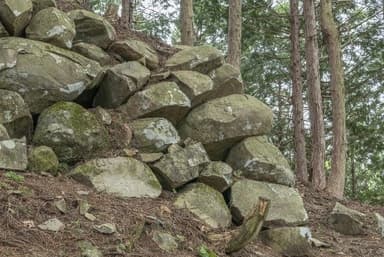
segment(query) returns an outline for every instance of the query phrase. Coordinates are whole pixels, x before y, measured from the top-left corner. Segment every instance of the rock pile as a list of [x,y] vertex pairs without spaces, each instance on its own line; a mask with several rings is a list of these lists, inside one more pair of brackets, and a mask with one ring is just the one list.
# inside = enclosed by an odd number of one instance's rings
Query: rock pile
[[[271,132],[273,115],[270,108],[261,101],[243,92],[243,85],[239,71],[224,62],[224,54],[210,46],[189,47],[178,52],[161,65],[156,50],[146,43],[129,38],[117,41],[116,32],[109,22],[102,17],[84,10],[75,10],[65,13],[55,8],[54,1],[20,0],[0,1],[0,170],[27,170],[57,174],[60,161],[73,168],[67,175],[100,191],[124,197],[159,197],[163,189],[178,191],[174,206],[187,209],[213,228],[224,228],[230,226],[233,221],[240,225],[256,204],[259,196],[271,199],[271,207],[265,227],[273,228],[270,233],[265,232],[265,239],[282,252],[294,250],[296,242],[301,250],[307,241],[307,230],[301,227],[294,229],[288,228],[307,224],[308,218],[301,197],[293,187],[295,179],[287,161],[275,146],[270,143],[266,136]],[[126,128],[129,136],[112,141],[116,127]],[[128,145],[132,148],[114,155],[109,151],[123,148]],[[98,109],[89,111],[90,106]]]

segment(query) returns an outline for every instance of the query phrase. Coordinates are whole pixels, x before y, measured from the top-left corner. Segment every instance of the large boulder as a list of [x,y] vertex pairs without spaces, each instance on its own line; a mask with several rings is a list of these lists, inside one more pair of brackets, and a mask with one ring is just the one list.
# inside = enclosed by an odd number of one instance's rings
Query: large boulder
[[72,42],[76,34],[74,22],[69,18],[67,14],[53,7],[52,7],[41,10],[34,16],[26,29],[26,37],[31,39],[45,42],[64,48],[72,49]]
[[10,139],[9,135],[6,128],[1,124],[0,125],[0,140],[6,140]]
[[133,132],[133,137],[132,144],[134,147],[142,152],[153,153],[157,152],[161,152],[167,149],[169,145],[176,144],[180,142],[180,138],[177,131],[171,122],[170,122],[164,118],[146,118],[135,120],[129,124]]
[[365,215],[355,210],[347,208],[347,207],[337,202],[329,217],[328,221],[331,227],[338,232],[343,234],[350,235],[357,235],[365,233],[363,227],[364,225],[364,219]]
[[0,37],[8,37],[9,35],[3,24],[0,22]]
[[269,133],[272,127],[272,119],[273,115],[270,108],[252,96],[246,95],[234,94],[226,97],[215,99],[203,104],[192,110],[181,124],[179,130],[180,135],[183,139],[189,137],[203,143],[212,160],[221,160],[225,157],[227,150],[236,143],[245,138],[250,136],[263,135]]
[[110,47],[109,51],[127,61],[139,61],[151,69],[155,69],[159,67],[159,59],[156,51],[150,46],[144,42],[138,40],[130,39],[119,41],[114,42]]
[[225,62],[225,64],[216,69],[212,70],[208,75],[213,81],[214,85],[214,89],[212,94],[217,98],[222,97],[233,94],[244,94],[244,89],[240,71],[229,64]]
[[152,165],[154,171],[162,184],[166,189],[171,190],[179,187],[197,178],[204,165],[210,161],[208,156],[202,144],[200,143],[192,143],[183,148],[179,147],[175,147],[159,161]]
[[311,256],[311,246],[310,239],[312,238],[311,233],[308,227],[284,227],[280,228],[276,228],[265,230],[260,233],[260,237],[262,241],[276,251],[284,256]]
[[20,138],[24,136],[30,139],[32,135],[33,125],[33,120],[28,107],[25,103],[22,97],[17,93],[12,91],[4,90],[0,89],[0,123],[6,128],[8,133],[11,138]]
[[116,40],[116,32],[114,28],[105,18],[94,13],[89,11],[83,10],[73,10],[68,13],[70,18],[74,21],[76,28],[76,33],[75,42],[84,42],[94,44],[106,50],[112,42]]
[[106,70],[104,74],[100,80],[98,92],[94,99],[94,105],[97,106],[98,105],[107,108],[115,108],[121,105],[127,101],[128,97],[132,96],[136,92],[142,88],[147,82],[150,76],[150,71],[144,66],[138,62],[135,61],[131,62],[127,62],[116,65]]
[[101,48],[93,44],[91,44],[83,42],[80,42],[73,45],[72,50],[88,58],[98,62],[101,66],[111,65],[117,61],[107,53]]
[[288,162],[276,146],[268,142],[266,137],[258,136],[260,137],[250,137],[245,139],[233,147],[230,151],[226,160],[227,163],[231,165],[233,169],[241,171],[241,175],[247,178],[290,186],[294,185],[295,181],[295,177],[290,167]]
[[225,228],[231,225],[231,215],[229,210],[225,202],[223,195],[219,192],[212,188],[204,184],[200,183],[194,183],[186,186],[183,190],[178,196],[174,204],[178,208],[185,208],[195,215],[204,222],[208,225],[213,228]]
[[57,157],[55,153],[52,149],[52,148],[45,146],[37,146],[39,147],[34,147],[30,150],[28,158],[29,161],[28,166],[28,170],[40,173],[41,172],[48,172],[52,174],[53,175],[57,175],[57,173],[59,166],[59,162]]
[[375,213],[375,215],[377,222],[377,229],[381,236],[382,237],[384,238],[384,217],[379,214],[380,213]]
[[18,92],[24,99],[28,105],[32,113],[39,113],[47,107],[58,101],[71,101],[77,98],[85,89],[89,89],[93,87],[92,81],[100,71],[101,67],[98,63],[73,52],[42,42],[19,38],[0,38],[0,88]]
[[231,188],[231,209],[234,220],[239,223],[243,221],[244,218],[250,215],[259,197],[267,198],[271,200],[271,204],[269,212],[264,224],[267,226],[274,225],[283,226],[302,225],[306,224],[308,220],[308,216],[304,206],[303,201],[299,193],[293,188],[281,185],[261,182],[246,179],[242,179],[234,183],[234,184]]
[[191,101],[179,88],[175,82],[161,82],[160,83],[154,84],[143,90],[138,92],[129,98],[128,102],[120,107],[119,109],[125,113],[131,118],[134,119],[144,117],[164,117],[171,121],[173,124],[177,124],[187,113],[191,106]]
[[94,155],[102,150],[107,150],[109,147],[109,140],[108,133],[104,127],[98,122],[94,115],[79,105],[71,102],[60,102],[53,105],[42,112],[39,118],[33,139],[34,144],[39,145],[43,145],[51,147],[57,155],[60,161],[71,162],[77,161]]
[[176,81],[181,89],[191,100],[192,107],[193,107],[212,98],[213,82],[208,76],[194,71],[188,71],[185,70],[181,71],[176,71],[172,72],[172,79]]
[[122,197],[142,197],[157,198],[161,193],[162,189],[156,177],[147,165],[135,159],[127,157],[117,157],[115,158],[108,158],[91,160],[75,168],[69,175],[69,176],[86,185],[94,187],[99,192],[104,192]]
[[27,169],[28,162],[27,153],[27,147],[26,138],[20,139],[12,139],[4,140],[0,141],[0,169],[13,170],[18,170],[23,171]]
[[32,13],[33,7],[31,0],[0,0],[0,20],[7,30],[12,36],[20,36],[30,21],[32,17]]
[[231,167],[227,164],[223,162],[219,162],[215,161],[217,162],[211,162],[206,165],[202,170],[199,176],[198,181],[208,185],[220,192],[224,192],[226,190],[233,184],[233,180],[232,177],[233,171]]
[[204,45],[202,46],[190,47],[178,52],[166,61],[166,67],[172,70],[192,70],[200,72],[205,74],[221,66],[224,62],[224,55],[217,49],[211,46]]
[[47,8],[52,7],[57,7],[56,2],[55,0],[32,0],[33,8],[33,15],[37,14],[40,11]]

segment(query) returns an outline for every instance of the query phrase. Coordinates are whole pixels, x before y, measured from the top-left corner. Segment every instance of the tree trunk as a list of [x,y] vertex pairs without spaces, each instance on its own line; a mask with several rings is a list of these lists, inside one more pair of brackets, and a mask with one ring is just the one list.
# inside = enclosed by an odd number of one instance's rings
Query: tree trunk
[[319,69],[319,52],[317,38],[316,24],[314,0],[304,0],[305,37],[306,66],[307,80],[309,96],[309,107],[311,124],[312,154],[311,158],[312,178],[312,185],[317,189],[323,190],[326,186],[326,178],[324,169],[325,155],[325,136],[323,118],[323,110],[320,84]]
[[193,18],[193,0],[181,0],[180,12],[181,32],[181,43],[184,45],[188,45],[192,46],[194,42]]
[[357,184],[356,178],[355,161],[354,153],[352,151],[351,158],[351,175],[352,179],[351,177],[352,182],[351,180],[352,186],[352,199],[356,199],[356,182]]
[[298,0],[290,0],[291,24],[291,69],[292,85],[293,87],[292,92],[293,112],[295,152],[295,162],[296,174],[299,180],[305,183],[309,182],[308,181],[308,177],[306,153],[305,138],[304,130],[303,111],[302,81],[301,67],[300,48],[300,37],[299,39],[300,28]]
[[228,32],[228,53],[227,62],[231,64],[240,71],[241,55],[241,47],[242,13],[242,0],[229,0],[229,9]]
[[132,28],[133,9],[132,2],[131,0],[122,0],[122,9],[121,18],[121,22],[124,26],[128,28]]
[[320,0],[321,25],[323,34],[326,44],[328,53],[331,79],[332,104],[333,136],[332,169],[329,178],[327,191],[333,196],[340,199],[343,198],[344,193],[345,179],[346,151],[347,146],[346,143],[345,107],[344,75],[342,60],[341,46],[337,27],[333,17],[332,6],[331,0]]

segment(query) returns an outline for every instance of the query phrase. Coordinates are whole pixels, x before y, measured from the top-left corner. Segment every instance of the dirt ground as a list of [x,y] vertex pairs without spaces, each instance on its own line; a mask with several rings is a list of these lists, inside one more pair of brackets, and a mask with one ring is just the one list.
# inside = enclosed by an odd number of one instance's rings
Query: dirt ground
[[[105,256],[135,256],[158,257],[172,256],[185,257],[197,256],[198,249],[202,244],[213,250],[220,256],[229,256],[224,253],[225,241],[210,241],[209,234],[225,234],[229,231],[211,231],[194,217],[184,210],[177,210],[172,205],[173,193],[164,192],[159,199],[122,199],[101,193],[95,193],[91,189],[63,176],[55,177],[44,176],[28,173],[24,174],[24,182],[16,182],[4,176],[4,172],[0,172],[0,257],[58,257],[81,256],[78,243],[83,240],[88,240],[101,249]],[[331,230],[328,226],[326,221],[335,201],[325,195],[313,192],[303,186],[299,186],[300,191],[304,197],[305,203],[310,219],[310,226],[313,236],[331,245],[330,248],[313,249],[313,256],[326,257],[377,257],[384,256],[384,241],[375,230],[374,212],[378,212],[384,215],[384,207],[364,205],[356,202],[342,202],[348,206],[365,213],[369,217],[366,229],[366,234],[361,236],[345,236]],[[160,249],[152,239],[154,230],[165,231],[180,239],[179,248],[176,252],[168,253]],[[230,255],[236,257],[279,257],[271,249],[260,242],[256,241],[238,253]],[[57,218],[65,224],[65,230],[55,233],[41,230],[37,226],[50,218]],[[103,235],[94,230],[92,226],[104,223],[116,223],[118,232],[111,235]],[[79,199],[87,200],[91,207],[90,211],[98,220],[91,222],[79,213]],[[62,213],[53,205],[56,199],[65,199],[67,206],[67,213]],[[120,244],[133,246],[124,253],[118,250]],[[88,196],[81,193],[88,192]]]

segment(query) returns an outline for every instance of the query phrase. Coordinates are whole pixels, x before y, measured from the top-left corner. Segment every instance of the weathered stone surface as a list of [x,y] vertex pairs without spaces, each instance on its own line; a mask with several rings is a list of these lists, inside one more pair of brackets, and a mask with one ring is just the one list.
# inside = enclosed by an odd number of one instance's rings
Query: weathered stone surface
[[90,88],[94,86],[91,82],[99,72],[101,68],[98,63],[73,52],[42,42],[19,38],[0,38],[0,88],[18,92],[24,99],[33,113],[39,113],[47,107],[58,101],[71,101],[77,98],[86,88]]
[[161,152],[167,149],[170,144],[176,144],[180,142],[180,138],[177,131],[174,127],[171,122],[163,118],[145,118],[136,120],[130,123],[130,126],[133,132],[133,139],[132,143],[134,147],[142,152]]
[[354,210],[348,208],[340,203],[336,203],[336,204],[329,217],[328,221],[331,227],[338,232],[343,234],[350,235],[356,235],[363,234],[364,230],[363,229],[363,220],[365,216],[364,214]]
[[25,28],[28,24],[32,16],[32,10],[33,8],[31,0],[0,0],[0,20],[7,30],[12,36],[20,36],[23,32]]
[[194,214],[201,219],[205,223],[213,228],[223,228],[228,227],[231,223],[231,215],[229,210],[221,193],[210,187],[204,184],[200,183],[188,184],[183,191],[179,194],[174,204],[178,208],[185,208]]
[[177,124],[186,114],[191,106],[190,100],[179,88],[175,82],[162,82],[150,86],[143,90],[138,92],[129,98],[128,102],[120,107],[119,109],[133,119],[145,117],[163,117],[169,119],[173,124]]
[[137,158],[141,161],[145,163],[153,163],[161,159],[164,155],[163,153],[139,153],[137,156]]
[[37,14],[40,11],[47,8],[52,7],[57,7],[56,2],[55,0],[32,0],[33,8],[33,16]]
[[22,171],[26,170],[28,163],[26,138],[20,139],[12,139],[4,140],[0,141],[0,169],[13,170],[18,170]]
[[286,186],[244,179],[236,182],[234,184],[231,188],[231,209],[234,220],[239,223],[246,217],[250,215],[259,197],[267,198],[271,200],[271,204],[268,215],[264,223],[266,226],[273,225],[277,225],[281,226],[302,225],[306,224],[308,220],[308,216],[304,206],[303,201],[299,193],[294,189]]
[[93,44],[91,44],[83,42],[80,42],[73,45],[72,50],[88,58],[96,61],[101,65],[103,66],[110,65],[116,62],[116,60],[107,53],[101,48]]
[[94,225],[93,227],[96,231],[103,234],[107,234],[109,235],[115,233],[117,231],[116,226],[115,224],[111,223],[104,223],[106,224]]
[[9,135],[6,128],[1,124],[0,125],[0,140],[6,140],[10,139]]
[[199,46],[188,48],[178,52],[166,61],[166,67],[172,70],[192,70],[200,72],[205,74],[216,68],[220,67],[224,62],[224,57],[222,53],[214,47],[205,45],[203,46]]
[[74,22],[69,18],[67,14],[53,7],[51,7],[40,11],[34,16],[26,29],[26,37],[31,39],[45,42],[64,48],[72,49],[72,42],[76,34]]
[[80,241],[78,244],[79,247],[81,251],[81,256],[84,257],[103,257],[103,255],[101,251],[95,246],[90,242],[88,241]]
[[2,23],[1,22],[0,20],[0,37],[8,37],[9,35],[9,34]]
[[79,105],[71,102],[60,102],[53,105],[42,112],[39,118],[33,139],[34,144],[39,145],[43,145],[51,147],[57,155],[60,161],[71,162],[92,156],[103,150],[107,150],[109,147],[109,138],[106,130],[97,120],[94,115]]
[[232,176],[233,169],[227,164],[223,162],[210,162],[202,170],[198,179],[199,182],[206,184],[219,191],[219,192],[223,192],[229,188],[232,184],[233,183]]
[[151,69],[155,69],[159,67],[159,61],[157,53],[153,48],[144,42],[132,39],[125,39],[127,40],[118,41],[114,42],[110,47],[110,51],[115,54],[127,61],[139,61]]
[[92,109],[88,109],[89,111],[93,113],[99,122],[105,125],[111,125],[112,123],[112,117],[110,113],[106,110],[101,107],[98,106],[98,107]]
[[213,82],[208,76],[198,72],[192,71],[187,71],[176,71],[172,72],[172,77],[178,84],[180,88],[191,100],[192,107],[207,101],[208,100],[214,98],[212,94],[213,86]]
[[45,146],[37,146],[39,147],[35,147],[30,151],[28,161],[29,159],[28,168],[29,170],[37,172],[49,172],[54,175],[57,175],[57,173],[59,166],[59,162],[56,155],[53,150],[49,147]]
[[99,105],[106,108],[115,108],[126,102],[129,97],[139,90],[145,85],[148,80],[150,76],[150,71],[146,67],[135,61],[130,62],[126,62],[115,66],[106,70],[99,84],[99,90],[97,94],[94,99],[94,105]]
[[152,239],[158,246],[158,247],[167,252],[171,252],[177,249],[178,247],[177,239],[171,235],[171,234],[159,231],[154,231],[153,234]]
[[200,172],[204,165],[210,161],[206,152],[202,144],[200,143],[195,143],[186,146],[185,148],[178,148],[172,151],[167,154],[159,161],[155,163],[152,167],[157,176],[164,187],[169,190],[177,188],[198,177]]
[[311,252],[311,246],[310,241],[311,237],[311,233],[308,227],[283,227],[281,228],[277,228],[265,230],[260,233],[260,237],[262,241],[276,251],[284,256],[309,256]]
[[213,80],[214,86],[213,94],[216,98],[221,97],[227,96],[233,94],[244,94],[244,89],[240,71],[235,68],[231,65],[227,63],[216,69],[212,70],[208,75]]
[[62,230],[64,230],[65,226],[59,219],[55,218],[51,219],[50,219],[39,225],[38,226],[41,230],[45,230],[53,232],[58,232]]
[[379,214],[380,213],[375,213],[375,215],[377,222],[377,229],[379,233],[380,233],[383,238],[384,238],[384,217]]
[[114,158],[96,159],[87,162],[75,168],[69,175],[80,182],[93,187],[99,192],[104,192],[122,197],[142,197],[157,198],[161,193],[161,186],[156,177],[147,165],[135,159],[128,157],[118,157]]
[[226,153],[234,144],[247,137],[251,136],[268,134],[272,127],[272,119],[273,115],[270,108],[252,96],[236,94],[225,97],[212,100],[193,109],[181,124],[179,130],[180,135],[183,139],[189,137],[203,143],[212,160],[221,160],[225,157]]
[[247,178],[262,181],[290,186],[294,185],[295,181],[295,177],[290,167],[288,162],[279,150],[279,149],[269,142],[267,138],[259,136],[260,137],[250,137],[245,139],[233,147],[230,151],[226,161],[233,169],[241,171],[241,175]]
[[[30,139],[32,134],[33,126],[33,121],[28,107],[25,103],[22,97],[17,93],[12,91],[4,90],[0,89],[0,123],[7,129],[8,135],[12,138],[20,138],[24,136]],[[0,86],[1,88],[1,81]]]
[[94,44],[106,50],[112,42],[116,40],[116,32],[113,26],[104,18],[92,12],[84,10],[73,10],[68,13],[69,17],[73,20],[76,26],[76,33],[75,42],[83,42],[87,43]]

